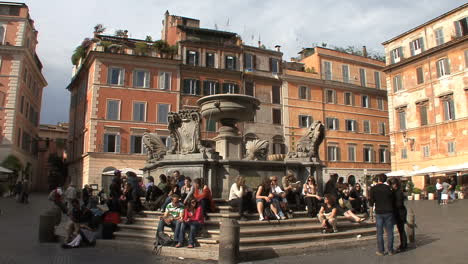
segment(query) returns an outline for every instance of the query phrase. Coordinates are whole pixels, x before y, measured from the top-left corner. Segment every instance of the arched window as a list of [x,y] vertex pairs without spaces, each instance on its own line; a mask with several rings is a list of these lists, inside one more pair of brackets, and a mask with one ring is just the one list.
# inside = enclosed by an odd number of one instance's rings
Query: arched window
[[244,137],[245,142],[250,141],[257,139],[259,138],[253,133],[247,133]]
[[273,146],[273,154],[286,154],[286,146],[284,143],[284,137],[280,135],[277,135],[272,138]]

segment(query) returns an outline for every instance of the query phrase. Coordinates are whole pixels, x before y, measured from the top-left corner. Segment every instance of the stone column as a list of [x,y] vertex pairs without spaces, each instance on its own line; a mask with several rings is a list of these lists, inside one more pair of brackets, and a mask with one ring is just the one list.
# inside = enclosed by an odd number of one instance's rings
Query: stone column
[[223,218],[220,227],[220,236],[218,264],[233,264],[238,263],[239,257],[240,232],[240,227],[237,220],[228,218]]

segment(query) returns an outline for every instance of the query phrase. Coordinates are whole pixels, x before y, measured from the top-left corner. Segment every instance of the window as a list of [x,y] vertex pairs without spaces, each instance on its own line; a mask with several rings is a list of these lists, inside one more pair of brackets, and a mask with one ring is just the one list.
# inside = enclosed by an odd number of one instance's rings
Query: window
[[159,89],[168,90],[172,89],[171,88],[171,80],[172,74],[169,72],[160,72],[159,75],[159,81],[158,83]]
[[363,123],[363,132],[366,133],[370,134],[371,132],[371,125],[369,120],[364,120]]
[[409,43],[410,47],[410,50],[411,56],[417,55],[424,51],[424,45],[423,38],[419,38],[415,40],[414,40]]
[[395,92],[399,92],[397,91],[403,90],[402,79],[401,80],[401,75],[398,75],[393,77],[393,91]]
[[401,149],[401,159],[407,159],[408,155],[407,157],[407,150],[408,149],[405,148]]
[[369,96],[365,95],[361,95],[362,107],[366,108],[370,108],[370,103]]
[[244,56],[244,66],[246,70],[250,71],[254,69],[255,68],[254,65],[255,64],[254,62],[255,56],[251,54],[245,53]]
[[272,103],[275,104],[279,104],[281,103],[280,96],[280,86],[278,86],[274,85],[273,87],[272,85]]
[[120,153],[120,135],[116,134],[104,134],[104,152]]
[[310,91],[309,87],[305,86],[299,86],[299,99],[304,99],[309,100],[310,98]]
[[350,92],[345,92],[344,95],[344,104],[347,105],[354,105],[354,97],[352,93]]
[[360,75],[360,82],[361,86],[366,87],[367,80],[366,79],[366,70],[362,68],[359,69]]
[[356,132],[357,130],[357,121],[353,120],[345,120],[346,131],[351,132]]
[[339,161],[340,157],[340,153],[339,148],[338,146],[333,146],[327,146],[328,157],[328,161]]
[[380,72],[375,71],[374,74],[374,80],[376,89],[381,89],[381,83],[380,76]]
[[427,125],[428,123],[427,107],[427,103],[423,103],[419,105],[420,123],[421,126]]
[[339,120],[337,118],[327,117],[326,120],[326,128],[330,130],[339,130]]
[[108,84],[113,85],[123,85],[124,83],[124,70],[121,68],[111,67],[109,68],[108,77]]
[[458,37],[464,36],[468,34],[468,17],[466,17],[462,19],[454,22],[455,25],[456,35]]
[[335,90],[331,90],[327,89],[326,92],[326,103],[336,103],[336,94]]
[[204,81],[203,84],[203,95],[212,95],[219,94],[219,83],[216,81]]
[[303,128],[307,128],[311,125],[313,120],[312,121],[312,117],[307,115],[299,115],[299,127]]
[[215,66],[215,54],[213,53],[208,53],[210,52],[206,53],[206,67],[214,68]]
[[379,148],[379,159],[380,163],[385,163],[389,162],[387,160],[387,155],[388,151],[386,147],[383,147]]
[[276,124],[281,125],[281,110],[279,109],[272,109],[272,114],[273,124]]
[[441,98],[442,99],[444,115],[444,120],[454,120],[455,118],[455,107],[452,94]]
[[143,144],[142,136],[140,135],[131,135],[131,140],[130,153],[138,154],[142,154],[146,152],[146,150]]
[[146,102],[133,102],[133,121],[137,121],[144,122],[146,119]]
[[399,129],[402,130],[406,130],[406,113],[405,109],[399,109],[398,111],[397,109],[397,113],[399,122]]
[[169,104],[158,104],[157,107],[157,123],[167,124],[168,122],[168,114],[170,106]]
[[20,108],[20,112],[23,113],[24,109],[24,101],[25,97],[23,96],[21,96]]
[[426,145],[422,147],[423,157],[430,157],[430,146],[428,145]]
[[270,61],[270,69],[272,73],[279,73],[280,68],[279,61],[280,60],[276,59],[271,58]]
[[200,81],[195,79],[184,79],[184,84],[183,91],[181,91],[185,94],[194,95],[200,95]]
[[354,162],[355,160],[356,162],[356,145],[352,144],[348,144],[348,161]]
[[377,98],[378,109],[380,110],[384,110],[384,99],[382,98]]
[[455,154],[455,142],[451,141],[447,143],[447,152],[450,154]]
[[446,58],[439,60],[436,62],[437,72],[437,76],[440,77],[441,77],[445,75],[449,75],[450,73],[450,71],[449,60]]
[[468,50],[466,50],[464,51],[465,63],[465,68],[468,68]]
[[186,54],[186,64],[190,65],[195,66],[199,65],[199,53],[196,51],[188,50]]
[[236,69],[236,57],[231,55],[227,55],[229,56],[225,56],[225,69],[234,70]]
[[350,82],[349,75],[349,66],[347,65],[342,65],[342,72],[343,78],[343,82],[348,83]]
[[109,120],[119,120],[120,118],[120,100],[107,100],[107,108],[106,119]]
[[386,135],[386,129],[385,125],[386,126],[384,122],[380,122],[379,125],[379,134],[382,135]]
[[392,63],[396,63],[400,62],[400,61],[403,56],[402,51],[402,47],[399,47],[391,51],[391,61]]
[[0,44],[3,45],[5,44],[6,30],[6,25],[0,25]]
[[148,71],[140,70],[135,70],[133,74],[133,85],[134,87],[143,88],[149,88],[150,77],[150,73]]
[[373,162],[373,147],[371,146],[365,146],[363,149],[363,161],[366,162]]
[[435,34],[436,44],[438,46],[444,44],[444,30],[441,28],[439,28],[435,30]]
[[418,67],[416,70],[417,78],[417,84],[421,84],[425,82],[424,81],[423,68],[422,67]]
[[31,136],[27,132],[23,131],[22,138],[22,149],[25,151],[29,152],[31,149]]
[[237,84],[231,83],[223,83],[223,93],[233,93],[238,94],[239,92],[239,86]]
[[206,131],[209,132],[216,132],[216,122],[214,120],[208,119],[206,121]]
[[246,81],[245,84],[245,94],[250,96],[254,96],[254,82],[248,81]]
[[324,74],[325,80],[332,80],[332,75],[331,62],[325,61],[324,62]]

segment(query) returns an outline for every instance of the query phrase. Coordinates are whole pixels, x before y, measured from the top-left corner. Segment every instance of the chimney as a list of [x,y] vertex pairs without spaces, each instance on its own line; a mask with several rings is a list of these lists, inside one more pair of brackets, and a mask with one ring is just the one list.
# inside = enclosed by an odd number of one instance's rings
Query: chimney
[[261,46],[261,41],[259,39],[258,44],[259,49]]
[[280,51],[281,46],[279,45],[275,45],[275,48],[277,52],[281,52]]
[[362,50],[362,56],[367,58],[368,56],[367,50],[365,45],[364,47],[363,45]]
[[124,30],[124,35],[123,36],[124,38],[128,38],[128,30]]

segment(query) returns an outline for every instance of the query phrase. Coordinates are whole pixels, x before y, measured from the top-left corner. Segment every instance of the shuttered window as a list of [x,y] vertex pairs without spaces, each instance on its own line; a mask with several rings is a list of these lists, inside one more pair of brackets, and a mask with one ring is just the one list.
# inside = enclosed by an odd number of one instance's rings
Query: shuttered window
[[299,86],[299,99],[310,99],[310,88],[306,86]]
[[380,72],[375,71],[374,74],[374,80],[376,89],[380,89],[381,87]]
[[342,70],[343,82],[348,83],[350,82],[349,75],[349,66],[347,65],[342,65]]
[[325,80],[332,80],[332,69],[331,62],[327,61],[324,61],[324,76]]
[[253,70],[254,68],[254,58],[255,56],[251,54],[245,53],[244,56],[244,66],[246,70]]
[[349,144],[348,147],[348,161],[354,161],[352,162],[356,161],[356,145],[353,145]]
[[250,96],[254,96],[254,82],[248,81],[246,81],[245,84],[245,94]]
[[299,115],[299,127],[304,128],[310,127],[310,125],[311,125],[313,121],[311,116],[305,115]]
[[397,91],[403,90],[402,79],[401,80],[401,75],[398,75],[393,77],[393,88],[394,92],[399,92]]
[[415,40],[414,40],[409,43],[411,56],[417,55],[424,51],[424,45],[423,38],[419,38]]
[[370,121],[368,120],[364,120],[363,123],[363,132],[366,133],[370,134],[371,132],[371,128]]
[[345,92],[344,95],[344,104],[347,105],[354,105],[354,98],[353,93],[349,92]]
[[274,85],[273,87],[272,85],[272,103],[275,104],[280,104],[281,99],[280,98],[280,86],[278,86]]
[[160,72],[159,74],[158,87],[159,89],[166,90],[170,90],[171,88],[171,84],[172,74],[169,72]]
[[362,68],[359,69],[360,73],[360,80],[361,86],[366,87],[367,82],[366,77],[366,70]]
[[380,123],[379,124],[379,134],[381,135],[385,135],[386,133],[386,129],[385,124],[386,123],[382,122]]
[[421,126],[427,125],[428,123],[427,109],[427,105],[425,104],[421,104],[419,107],[420,118],[420,122]]
[[131,139],[130,153],[139,154],[141,154],[146,153],[146,149],[144,148],[141,135],[133,135],[132,134]]
[[333,90],[327,89],[326,92],[326,103],[336,103],[336,94],[335,90]]
[[405,148],[401,149],[401,159],[407,159],[408,155],[407,157],[407,150],[408,149]]
[[140,70],[135,70],[133,74],[133,85],[134,87],[143,88],[149,88],[150,78],[150,74],[148,71]]
[[273,124],[276,124],[281,125],[281,109],[272,109],[272,118]]
[[157,123],[167,124],[168,122],[168,114],[170,106],[169,104],[158,104],[157,107]]
[[330,130],[339,130],[339,120],[337,118],[327,117],[326,120],[326,128]]
[[219,83],[215,81],[204,81],[203,84],[203,95],[213,95],[218,94],[220,93],[219,88]]
[[365,162],[369,162],[367,163],[373,162],[373,150],[372,146],[365,146],[363,149],[363,161]]
[[456,36],[459,37],[464,36],[468,34],[468,17],[466,17],[464,18],[454,22],[455,26]]
[[444,44],[444,37],[443,28],[439,28],[435,30],[436,46]]
[[328,161],[339,161],[340,159],[340,148],[337,146],[333,146],[327,146]]
[[239,86],[237,84],[231,83],[223,83],[223,93],[227,93],[238,94],[239,92]]
[[351,132],[356,132],[357,130],[357,121],[355,120],[345,120],[346,130],[346,131]]
[[384,110],[384,99],[382,98],[377,98],[378,108],[380,110]]
[[107,108],[106,119],[109,120],[119,120],[120,116],[120,100],[107,100]]
[[146,119],[146,102],[133,102],[133,121],[137,121],[144,122]]
[[196,51],[188,50],[186,54],[186,64],[194,66],[198,66],[199,64],[199,52]]
[[114,134],[104,134],[104,147],[103,151],[105,152],[120,153],[120,135]]
[[110,67],[108,73],[108,84],[113,85],[123,85],[124,83],[124,70],[121,68],[114,67]]
[[390,52],[391,54],[391,63],[396,63],[400,62],[400,61],[403,57],[403,49],[402,47],[398,47]]
[[365,95],[361,95],[361,104],[362,102],[361,106],[365,108],[370,108],[370,100],[369,96]]
[[422,67],[418,67],[416,70],[417,78],[417,84],[421,84],[425,82],[424,81],[423,68]]
[[453,98],[452,96],[448,96],[442,99],[443,104],[444,116],[444,120],[454,120],[455,118],[455,107],[454,103]]
[[200,95],[200,81],[195,79],[184,79],[184,81],[182,93],[190,95]]
[[439,60],[436,63],[437,72],[437,76],[440,77],[447,75],[450,75],[450,67],[449,60],[446,58]]
[[215,66],[215,54],[213,53],[206,53],[206,67],[214,68]]
[[399,129],[402,130],[406,130],[406,111],[402,110],[399,110],[397,114],[398,114],[399,124]]
[[234,70],[238,69],[237,68],[236,57],[231,55],[227,55],[229,56],[225,56],[225,69]]

